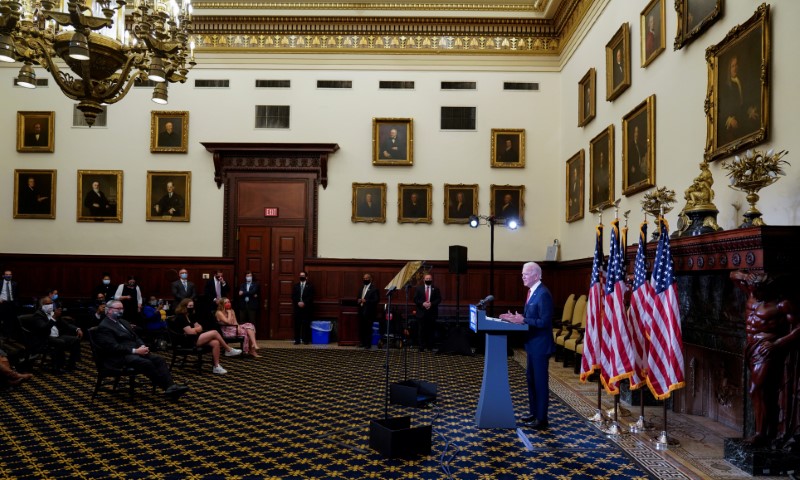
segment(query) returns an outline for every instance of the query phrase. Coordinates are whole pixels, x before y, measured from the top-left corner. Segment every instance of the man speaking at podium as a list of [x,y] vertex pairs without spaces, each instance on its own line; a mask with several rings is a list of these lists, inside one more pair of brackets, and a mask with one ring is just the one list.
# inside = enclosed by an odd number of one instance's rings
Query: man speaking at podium
[[548,426],[549,380],[548,373],[549,357],[554,353],[555,349],[552,333],[553,300],[549,290],[541,282],[542,271],[540,266],[533,261],[523,264],[522,273],[523,284],[529,288],[523,314],[509,312],[500,315],[500,319],[514,323],[528,325],[525,346],[527,361],[527,378],[530,414],[521,417],[522,421],[535,430],[546,430]]

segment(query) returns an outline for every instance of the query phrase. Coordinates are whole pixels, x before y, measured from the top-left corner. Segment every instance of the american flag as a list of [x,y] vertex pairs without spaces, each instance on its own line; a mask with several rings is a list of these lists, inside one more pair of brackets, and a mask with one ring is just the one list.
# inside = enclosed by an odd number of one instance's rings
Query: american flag
[[641,358],[642,353],[641,346],[633,335],[630,321],[626,312],[624,298],[626,289],[625,276],[619,239],[619,220],[615,219],[612,224],[607,280],[605,288],[604,311],[602,331],[601,358],[601,379],[607,391],[612,394],[619,393],[618,382],[625,378],[629,378],[632,389],[640,387],[643,383],[643,378],[640,374]]
[[667,223],[663,218],[659,219],[660,233],[653,272],[652,282],[655,296],[652,308],[652,323],[649,332],[650,347],[649,345],[647,382],[654,396],[658,399],[669,398],[671,391],[684,387],[684,360],[677,286],[674,275]]
[[599,360],[601,339],[600,334],[603,312],[603,291],[604,279],[602,238],[603,234],[603,224],[596,226],[596,241],[588,301],[583,353],[581,367],[580,380],[584,383],[595,370],[600,368]]
[[633,290],[631,298],[629,315],[632,323],[635,328],[635,332],[643,346],[643,352],[647,352],[649,347],[648,341],[649,331],[652,319],[652,304],[654,301],[654,294],[653,287],[647,279],[646,265],[645,261],[646,253],[647,223],[645,219],[640,227],[638,247],[634,265],[634,273]]

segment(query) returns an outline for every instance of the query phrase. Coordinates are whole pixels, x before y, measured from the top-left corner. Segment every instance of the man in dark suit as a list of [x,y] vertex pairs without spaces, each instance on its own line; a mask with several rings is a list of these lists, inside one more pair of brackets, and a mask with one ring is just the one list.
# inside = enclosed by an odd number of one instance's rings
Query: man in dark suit
[[84,207],[88,208],[90,216],[107,217],[116,215],[116,208],[110,203],[105,195],[100,189],[100,184],[97,180],[92,183],[92,190],[87,193],[84,199]]
[[510,193],[506,193],[503,198],[503,203],[499,209],[496,216],[503,219],[515,219],[519,220],[519,210],[518,206],[514,202],[513,195]]
[[380,217],[381,211],[381,207],[375,199],[371,192],[367,192],[364,196],[363,201],[359,205],[357,212],[357,216],[364,217]]
[[464,197],[464,192],[459,191],[455,194],[455,198],[451,200],[450,205],[449,214],[449,218],[454,219],[469,218],[470,215],[472,215],[472,203],[467,204]]
[[299,282],[293,286],[292,293],[292,300],[294,315],[294,344],[297,345],[304,342],[307,344],[311,344],[311,337],[310,324],[313,313],[314,290],[312,285],[307,281],[307,276],[306,272],[300,272],[299,277]]
[[159,133],[157,142],[159,147],[181,147],[181,136],[180,132],[174,130],[174,123],[171,121],[167,121],[164,125],[164,130]]
[[2,325],[2,329],[0,329],[0,333],[7,335],[11,334],[14,327],[18,304],[17,282],[13,280],[13,275],[11,270],[7,269],[4,272],[2,281],[0,287],[0,325]]
[[361,347],[371,349],[371,339],[372,325],[377,316],[377,309],[380,296],[377,287],[373,285],[371,274],[364,274],[363,279],[363,286],[359,291],[357,297],[359,330]]
[[104,366],[108,368],[119,368],[130,367],[139,373],[146,375],[156,386],[163,388],[168,398],[175,400],[188,391],[188,387],[175,384],[165,360],[161,357],[150,353],[149,349],[144,343],[134,332],[130,324],[122,318],[123,306],[120,301],[112,300],[106,304],[107,315],[100,323],[95,332],[93,340],[97,348],[104,355]]
[[413,299],[416,306],[416,313],[419,336],[418,342],[420,351],[433,348],[436,322],[438,318],[438,307],[442,300],[440,289],[433,285],[432,275],[428,273],[423,278],[425,284],[417,286]]
[[175,305],[179,304],[181,300],[188,298],[194,301],[197,296],[194,283],[188,280],[188,271],[184,268],[179,269],[179,279],[171,283],[172,292],[175,299]]
[[239,287],[240,306],[239,319],[241,323],[248,323],[257,324],[257,317],[260,307],[259,303],[260,299],[260,287],[258,283],[254,281],[252,272],[248,270],[245,274],[245,282]]
[[625,78],[625,66],[623,62],[623,56],[622,47],[615,49],[615,53],[612,80],[612,88],[616,88],[624,82]]
[[519,151],[514,144],[512,139],[507,139],[504,141],[504,145],[497,154],[497,161],[501,163],[514,163],[519,162]]
[[523,284],[529,289],[523,314],[515,313],[508,313],[500,315],[500,319],[515,323],[528,325],[528,331],[526,335],[525,348],[527,359],[527,377],[529,404],[529,415],[522,416],[522,421],[535,430],[544,430],[548,428],[549,381],[548,372],[549,357],[554,353],[555,349],[552,333],[553,299],[548,289],[541,283],[541,267],[533,261],[523,264],[522,273]]
[[381,144],[380,158],[386,160],[406,160],[406,150],[404,142],[398,137],[398,132],[396,128],[392,128],[389,132],[389,136],[385,138]]
[[175,192],[174,183],[170,180],[166,185],[167,193],[165,193],[153,207],[153,209],[156,215],[167,216],[184,216],[185,203],[183,197]]
[[427,209],[422,200],[420,200],[418,192],[411,192],[408,202],[404,204],[404,217],[411,218],[425,218],[427,215]]
[[25,133],[24,142],[24,147],[46,147],[48,144],[48,137],[47,132],[44,131],[40,122],[36,122],[30,131]]
[[[81,329],[70,323],[60,315],[60,308],[56,309],[52,297],[44,297],[41,302],[41,308],[35,312],[27,326],[32,333],[31,348],[36,352],[42,352],[47,344],[53,348],[53,354],[54,370],[58,372],[75,370],[80,359],[81,350],[80,341],[83,335]],[[67,362],[65,352],[69,352],[69,359]]]
[[214,277],[207,281],[204,290],[204,294],[207,301],[212,302],[210,306],[212,312],[216,311],[218,303],[221,298],[229,298],[230,287],[224,278],[224,274],[221,270],[217,270]]
[[18,206],[18,213],[23,214],[50,214],[50,207],[49,196],[41,194],[36,185],[36,179],[30,176],[27,180],[27,186],[22,188],[19,193]]

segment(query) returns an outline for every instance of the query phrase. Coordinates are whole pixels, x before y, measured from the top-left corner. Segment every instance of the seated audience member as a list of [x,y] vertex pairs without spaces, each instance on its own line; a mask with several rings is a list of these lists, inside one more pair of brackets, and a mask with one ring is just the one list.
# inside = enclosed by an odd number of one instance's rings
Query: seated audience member
[[[53,349],[54,370],[61,372],[64,368],[68,371],[75,370],[80,359],[81,348],[80,341],[83,335],[82,330],[60,316],[60,308],[55,310],[53,300],[49,297],[44,297],[41,301],[41,308],[34,313],[31,319],[30,328],[34,337],[33,342],[34,351],[41,351],[45,345],[50,345]],[[67,350],[70,354],[69,359],[64,366]]]
[[101,322],[94,334],[94,341],[100,353],[105,357],[103,361],[107,368],[118,368],[129,367],[147,376],[158,387],[163,389],[166,396],[171,400],[175,400],[188,391],[188,387],[174,383],[165,360],[160,356],[150,353],[149,349],[133,330],[128,322],[123,319],[124,308],[122,302],[113,299],[106,304],[107,315]]
[[95,327],[99,324],[106,315],[106,307],[105,303],[101,303],[94,308],[92,319],[92,323]]
[[228,298],[224,297],[218,301],[215,317],[222,330],[223,335],[231,337],[240,335],[244,336],[244,343],[243,347],[245,352],[253,357],[258,358],[259,356],[257,352],[258,348],[254,325],[251,323],[239,324],[232,306],[231,302]]
[[4,377],[9,385],[16,385],[31,378],[33,374],[27,373],[18,373],[12,368],[8,359],[7,353],[0,348],[0,376]]
[[224,341],[219,332],[215,330],[203,332],[203,327],[197,322],[193,320],[194,312],[194,301],[187,298],[182,300],[176,309],[172,329],[176,332],[182,332],[186,337],[187,344],[200,347],[206,345],[211,347],[214,364],[213,373],[218,374],[224,374],[228,372],[221,366],[219,361],[220,353],[220,348],[225,349],[225,356],[239,356],[243,351],[231,347]]

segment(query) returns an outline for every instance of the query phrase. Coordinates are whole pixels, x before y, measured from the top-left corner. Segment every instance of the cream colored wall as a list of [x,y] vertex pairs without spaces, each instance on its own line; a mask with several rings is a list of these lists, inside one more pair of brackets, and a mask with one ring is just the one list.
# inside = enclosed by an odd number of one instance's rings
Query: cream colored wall
[[[562,87],[561,111],[562,163],[581,148],[586,150],[586,186],[589,181],[589,140],[610,124],[615,125],[615,192],[621,203],[621,211],[631,210],[629,226],[635,232],[643,218],[640,203],[645,191],[629,197],[622,196],[621,162],[622,158],[622,117],[651,94],[656,94],[656,184],[674,189],[680,201],[667,217],[672,230],[684,204],[683,193],[699,173],[698,163],[702,161],[706,137],[706,122],[703,110],[708,78],[704,49],[721,41],[730,29],[751,17],[761,2],[753,0],[726,1],[724,16],[691,44],[678,51],[672,49],[677,22],[672,0],[666,0],[666,50],[646,68],[640,68],[640,12],[648,5],[648,0],[611,0],[607,5],[561,73]],[[796,46],[795,24],[800,15],[800,2],[772,2],[771,12],[772,66],[770,84],[772,98],[769,141],[755,148],[766,151],[771,148],[789,150],[787,176],[763,191],[758,205],[767,223],[773,225],[798,225],[800,221],[800,138],[797,134],[796,117],[800,104],[796,83],[800,70]],[[605,46],[624,21],[631,26],[632,58],[631,87],[612,102],[605,101]],[[564,222],[564,209],[562,200],[560,226],[563,259],[591,257],[594,246],[594,228],[598,218],[587,213],[583,220],[570,224]],[[731,204],[737,200],[746,206],[743,194],[728,188],[728,179],[719,160],[710,167],[714,177],[715,203],[719,211],[718,224],[730,230],[740,223]],[[577,127],[577,83],[591,66],[596,68],[598,82],[597,117],[585,128]],[[566,189],[563,171],[558,195],[564,199]],[[603,222],[608,225],[613,212],[612,208],[605,211]],[[610,236],[606,229],[605,242]],[[637,238],[633,233],[630,244]]]
[[[149,153],[150,113],[155,108],[148,89],[134,90],[121,103],[110,106],[108,128],[71,128],[71,103],[53,86],[35,91],[10,87],[16,68],[0,68],[0,87],[7,113],[0,118],[6,152],[1,170],[5,201],[0,206],[0,251],[30,253],[220,256],[223,194],[214,184],[212,158],[198,142],[307,142],[338,143],[341,149],[330,157],[328,189],[319,191],[319,256],[341,258],[447,259],[449,244],[467,245],[470,259],[489,259],[489,229],[443,224],[443,183],[479,183],[480,214],[489,214],[490,184],[526,185],[526,225],[516,233],[496,228],[496,259],[521,260],[542,258],[557,226],[560,213],[552,185],[540,179],[558,178],[561,170],[558,133],[561,84],[558,74],[505,71],[470,71],[459,68],[441,71],[394,66],[375,69],[321,69],[309,64],[271,70],[200,65],[191,74],[191,79],[231,79],[230,89],[199,90],[190,85],[170,86],[168,110],[190,111],[189,150],[187,155]],[[76,223],[76,178],[78,169],[124,169],[123,223],[119,224]],[[188,170],[192,172],[191,223],[146,222],[146,172],[150,170]],[[12,219],[13,169],[56,169],[58,173],[56,220]],[[414,119],[414,165],[410,167],[376,167],[371,164],[372,117],[406,117]],[[16,110],[52,110],[56,111],[55,154],[22,154],[14,151]],[[387,182],[387,222],[383,224],[351,224],[351,187],[353,182]],[[429,225],[397,224],[397,187],[398,183],[433,183],[433,223]],[[491,128],[525,128],[527,166],[524,170],[489,168]],[[253,128],[255,104],[291,104],[292,126],[287,130],[257,130]],[[446,132],[439,129],[440,106],[477,106],[477,130],[468,132]],[[317,90],[316,79],[353,79],[353,90]],[[413,91],[379,91],[378,80],[415,80]],[[441,80],[477,81],[477,91],[441,91]],[[503,81],[540,82],[540,92],[502,91]],[[289,90],[254,89],[254,80],[265,79],[291,79]],[[42,78],[49,74],[36,70]]]

